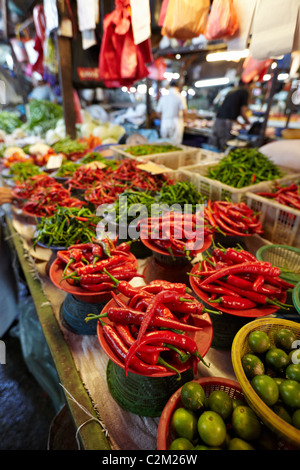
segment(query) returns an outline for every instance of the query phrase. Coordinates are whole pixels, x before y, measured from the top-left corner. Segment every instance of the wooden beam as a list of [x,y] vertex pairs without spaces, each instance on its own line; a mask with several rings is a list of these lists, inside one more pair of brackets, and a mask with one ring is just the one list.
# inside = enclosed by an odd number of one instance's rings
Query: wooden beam
[[4,39],[8,39],[9,35],[8,20],[8,1],[6,0],[0,0],[2,23],[3,23],[3,27],[2,32],[3,30],[3,35]]
[[76,116],[75,112],[72,77],[72,65],[71,42],[70,38],[57,35],[56,37],[58,56],[59,74],[59,78],[62,96],[63,107],[65,124],[66,128],[66,134],[70,136],[72,139],[76,139]]

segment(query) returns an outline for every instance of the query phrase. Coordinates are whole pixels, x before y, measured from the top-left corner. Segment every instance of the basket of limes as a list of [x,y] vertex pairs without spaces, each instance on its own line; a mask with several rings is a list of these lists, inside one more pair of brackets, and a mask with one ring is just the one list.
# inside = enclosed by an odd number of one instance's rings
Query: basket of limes
[[300,325],[292,321],[274,318],[260,318],[243,326],[235,336],[232,346],[231,355],[234,371],[247,402],[264,424],[283,441],[289,445],[300,448],[300,348]]
[[183,451],[192,450],[277,450],[279,445],[277,436],[264,425],[247,403],[239,383],[226,378],[216,377],[201,377],[187,382],[172,395],[164,408],[159,420],[157,436],[157,450]]

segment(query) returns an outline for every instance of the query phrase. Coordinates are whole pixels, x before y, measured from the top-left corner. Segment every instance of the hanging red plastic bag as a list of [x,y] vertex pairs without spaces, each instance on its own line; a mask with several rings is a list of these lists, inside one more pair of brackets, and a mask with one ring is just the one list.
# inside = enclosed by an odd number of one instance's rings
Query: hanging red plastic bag
[[204,33],[204,36],[209,40],[214,40],[229,37],[236,33],[238,29],[238,18],[233,4],[233,0],[213,0],[213,1]]
[[163,26],[167,11],[169,2],[169,0],[163,0],[162,3],[160,11],[160,14],[158,24],[161,28]]
[[99,60],[99,72],[100,78],[107,87],[111,87],[130,86],[136,81],[146,78],[149,74],[146,63],[153,61],[150,43],[149,39],[137,45],[134,42],[130,12],[130,0],[116,0],[116,8],[109,14],[105,16],[103,23],[103,34],[100,51]]
[[258,81],[262,80],[263,76],[265,75],[268,70],[268,69],[273,61],[273,59],[268,59],[261,61],[256,60],[252,56],[248,56],[245,60],[243,64],[243,71],[241,77],[244,82],[247,83],[255,79]]
[[170,38],[175,38],[181,40],[188,40],[197,37],[204,32],[207,22],[210,4],[210,0],[169,0],[166,14],[163,26],[161,31],[162,35],[168,36]]

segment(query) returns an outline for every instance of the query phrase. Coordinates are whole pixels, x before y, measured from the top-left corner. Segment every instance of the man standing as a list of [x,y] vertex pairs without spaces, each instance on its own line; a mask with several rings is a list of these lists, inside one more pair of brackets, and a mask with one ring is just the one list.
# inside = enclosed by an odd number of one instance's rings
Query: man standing
[[249,93],[249,85],[240,80],[238,87],[235,87],[227,93],[223,102],[217,112],[216,117],[212,131],[212,136],[209,141],[210,144],[216,147],[221,151],[225,150],[227,141],[232,138],[231,131],[234,123],[239,121],[236,120],[240,115],[246,124],[251,124],[247,116]]
[[182,143],[184,128],[184,114],[187,108],[186,100],[180,93],[179,88],[176,81],[171,81],[170,83],[169,94],[161,97],[158,103],[157,112],[161,114],[161,118],[160,133],[161,137],[170,140],[173,145],[177,145]]

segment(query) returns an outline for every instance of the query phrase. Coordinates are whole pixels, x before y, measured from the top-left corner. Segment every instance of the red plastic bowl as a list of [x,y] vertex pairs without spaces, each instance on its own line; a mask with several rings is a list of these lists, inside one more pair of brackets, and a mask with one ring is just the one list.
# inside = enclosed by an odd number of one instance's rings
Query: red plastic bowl
[[[213,336],[213,329],[211,320],[208,314],[204,313],[203,317],[209,324],[209,325],[196,332],[190,333],[189,331],[188,335],[194,339],[197,344],[199,352],[203,358],[207,353],[211,345]],[[116,364],[120,367],[124,369],[125,368],[123,363],[116,354],[112,351],[110,347],[107,343],[103,334],[103,333],[100,321],[97,324],[97,336],[100,344],[102,348],[109,358]],[[176,372],[170,371],[169,372],[152,374],[152,373],[147,376],[151,377],[164,377],[171,376],[176,374]],[[116,307],[117,305],[114,299],[111,299],[105,306],[101,312],[101,314],[105,313],[110,307]],[[183,364],[181,368],[176,366],[176,367],[181,373],[187,370],[191,367],[189,363],[189,366]],[[120,298],[127,303],[129,299],[119,293]],[[112,324],[108,318],[103,318],[104,323]],[[136,374],[138,373],[129,367],[129,372]],[[197,326],[196,322],[192,323]]]
[[[180,396],[182,387],[180,387],[170,398],[164,408],[160,417],[157,434],[157,450],[168,450],[172,441],[175,437],[172,432],[171,423],[172,416],[175,410],[181,406],[181,400]],[[213,377],[204,377],[194,380],[203,387],[207,398],[211,392],[215,390],[224,390],[232,398],[236,398],[245,402],[243,393],[239,383],[228,379]]]
[[[278,311],[280,307],[269,305],[263,306],[259,308],[254,308],[242,310],[239,310],[224,308],[218,303],[214,302],[209,302],[208,300],[210,296],[209,293],[202,291],[197,285],[193,277],[190,274],[190,284],[192,289],[197,296],[206,304],[213,308],[234,316],[244,317],[255,318],[261,317],[273,314]],[[279,299],[281,302],[285,302],[287,297],[287,293],[283,293]],[[197,271],[197,266],[194,266],[190,273]]]
[[[81,286],[72,285],[66,280],[62,280],[64,267],[60,259],[57,258],[52,264],[49,271],[49,275],[52,282],[55,286],[74,296],[78,300],[83,302],[94,303],[99,303],[107,301],[111,299],[111,291],[96,292],[86,291]],[[128,258],[135,262],[137,267],[138,262],[134,255],[130,253]]]

